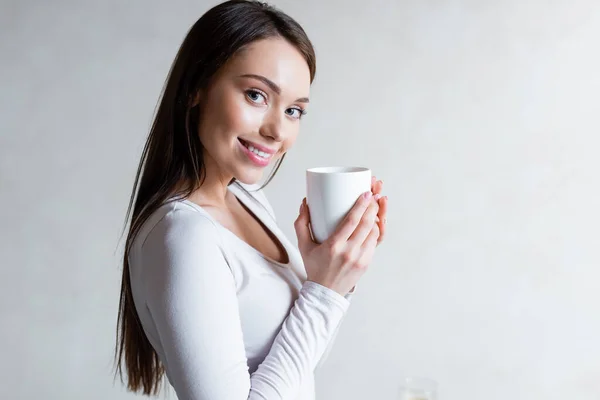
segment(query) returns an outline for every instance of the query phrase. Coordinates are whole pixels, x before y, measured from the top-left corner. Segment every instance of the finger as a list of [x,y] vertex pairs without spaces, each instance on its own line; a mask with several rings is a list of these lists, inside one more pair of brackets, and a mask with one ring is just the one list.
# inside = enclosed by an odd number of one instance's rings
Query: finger
[[380,231],[378,240],[377,244],[382,242],[386,232],[387,218],[388,199],[386,195],[379,200],[379,206],[378,219],[379,217],[378,226]]
[[376,181],[372,182],[371,189],[372,193],[375,194],[381,194],[383,186],[383,181],[379,180],[380,181]]
[[375,186],[377,182],[376,176],[372,176],[371,181],[371,191],[373,194],[377,194],[373,191],[375,191]]
[[381,234],[378,225],[374,224],[372,228],[362,245],[361,248],[363,252],[367,251],[369,248],[373,248],[376,247],[378,239]]
[[295,229],[298,240],[298,246],[302,254],[309,251],[311,247],[315,245],[312,239],[309,226],[310,220],[310,216],[307,203],[306,205],[306,198],[304,198],[300,207],[299,215],[295,221],[294,224]]
[[373,199],[367,210],[362,217],[360,223],[350,237],[348,241],[351,246],[355,246],[360,247],[367,237],[375,224],[375,218],[376,218],[379,206],[376,200]]
[[376,193],[381,194],[382,192],[383,186],[383,182],[382,180],[378,180],[375,184],[375,189]]
[[368,236],[361,246],[361,254],[358,262],[365,265],[369,265],[374,254],[375,249],[377,246],[378,238],[380,234],[378,227],[379,226],[375,224],[372,229]]
[[352,234],[360,222],[362,217],[372,200],[372,192],[365,192],[358,198],[353,207],[348,213],[328,240],[332,243],[340,241],[346,242]]

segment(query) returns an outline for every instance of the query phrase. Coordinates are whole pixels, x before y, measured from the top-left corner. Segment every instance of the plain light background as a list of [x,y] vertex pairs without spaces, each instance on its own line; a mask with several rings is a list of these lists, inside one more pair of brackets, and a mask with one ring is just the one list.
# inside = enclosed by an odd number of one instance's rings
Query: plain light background
[[[317,374],[318,400],[395,399],[400,374],[428,376],[440,382],[440,400],[600,399],[600,157],[600,3],[593,0],[533,1],[452,0],[282,1],[273,2],[304,25],[318,52],[318,71],[311,95],[311,106],[298,141],[267,191],[284,231],[294,240],[293,221],[304,193],[304,169],[324,165],[368,165],[384,182],[389,201],[388,235],[360,286],[327,364]],[[173,58],[187,30],[215,1],[20,1],[2,1],[0,11],[0,176],[1,330],[0,399],[135,399],[112,379],[112,357],[121,271],[119,240],[134,174],[158,96]]]

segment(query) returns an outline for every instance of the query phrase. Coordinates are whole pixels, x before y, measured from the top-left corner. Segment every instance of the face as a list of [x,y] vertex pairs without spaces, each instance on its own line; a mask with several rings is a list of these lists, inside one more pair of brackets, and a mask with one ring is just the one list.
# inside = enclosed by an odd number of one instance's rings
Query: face
[[310,72],[306,60],[294,46],[281,38],[271,38],[251,43],[229,60],[213,78],[210,85],[205,92],[199,94],[199,104],[201,108],[199,127],[199,137],[205,149],[204,158],[208,174],[218,174],[220,179],[227,182],[233,177],[246,184],[256,183],[262,178],[265,168],[271,165],[293,146],[298,134],[301,119],[307,108],[310,84]]

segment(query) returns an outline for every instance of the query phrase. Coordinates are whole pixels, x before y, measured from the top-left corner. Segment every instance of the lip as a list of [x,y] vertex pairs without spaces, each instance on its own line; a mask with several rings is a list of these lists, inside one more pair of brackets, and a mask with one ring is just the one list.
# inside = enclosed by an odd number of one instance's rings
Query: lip
[[253,152],[248,149],[241,141],[238,141],[240,147],[242,152],[244,152],[250,161],[255,165],[259,167],[264,167],[268,166],[271,160],[273,154],[269,154],[268,158],[264,158],[260,157]]
[[276,153],[276,150],[274,150],[256,143],[249,141],[244,139],[238,138],[241,142],[244,142],[252,146],[260,151],[261,151],[270,155],[272,155]]

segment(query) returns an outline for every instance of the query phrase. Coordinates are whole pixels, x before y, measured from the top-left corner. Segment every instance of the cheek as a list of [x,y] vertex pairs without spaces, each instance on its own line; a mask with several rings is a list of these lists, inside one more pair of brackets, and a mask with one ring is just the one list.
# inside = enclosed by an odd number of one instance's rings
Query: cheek
[[282,153],[283,153],[289,150],[295,143],[297,139],[299,131],[299,128],[297,124],[296,125],[290,128],[288,136],[287,136],[284,144],[282,149]]
[[231,136],[236,136],[251,133],[257,131],[259,126],[260,126],[263,114],[259,108],[251,105],[241,96],[231,96],[225,103],[222,110],[225,124],[227,125],[228,133]]

